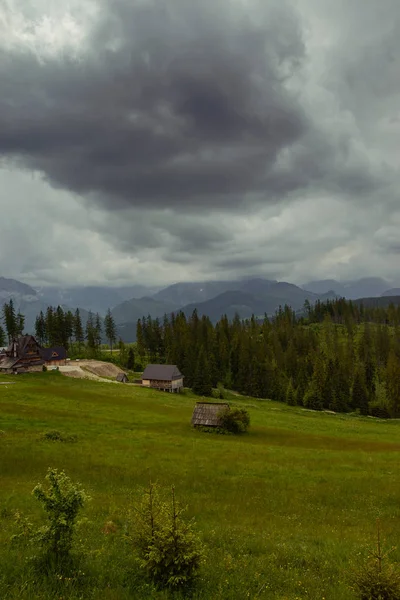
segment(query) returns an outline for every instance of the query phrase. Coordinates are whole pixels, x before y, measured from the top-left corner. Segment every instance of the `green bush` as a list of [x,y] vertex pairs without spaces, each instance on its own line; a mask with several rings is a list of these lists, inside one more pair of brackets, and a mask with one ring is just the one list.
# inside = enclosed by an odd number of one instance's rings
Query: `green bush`
[[77,436],[73,435],[69,436],[63,434],[57,430],[50,430],[43,434],[42,439],[46,441],[72,443],[77,441]]
[[387,561],[387,557],[393,549],[387,552],[383,552],[381,548],[380,533],[379,523],[378,521],[377,534],[377,543],[376,548],[368,557],[364,564],[354,571],[352,577],[353,588],[356,593],[359,600],[400,600],[400,573]]
[[149,489],[145,491],[140,505],[135,511],[134,533],[132,539],[138,553],[140,566],[147,574],[150,580],[157,585],[164,588],[177,589],[185,587],[192,583],[198,572],[204,553],[203,546],[198,536],[193,529],[193,522],[183,520],[183,514],[186,509],[179,506],[176,501],[174,488],[172,488],[170,502],[164,500],[157,485],[150,484]]
[[219,414],[220,427],[230,432],[237,434],[246,432],[250,424],[250,417],[248,411],[244,409],[234,408],[224,408]]
[[89,498],[79,484],[74,484],[64,472],[49,468],[46,477],[48,484],[48,489],[44,489],[39,483],[32,492],[34,496],[42,505],[48,516],[49,524],[41,528],[35,536],[36,540],[44,549],[44,553],[48,563],[58,567],[68,562],[73,543],[73,538],[78,512]]

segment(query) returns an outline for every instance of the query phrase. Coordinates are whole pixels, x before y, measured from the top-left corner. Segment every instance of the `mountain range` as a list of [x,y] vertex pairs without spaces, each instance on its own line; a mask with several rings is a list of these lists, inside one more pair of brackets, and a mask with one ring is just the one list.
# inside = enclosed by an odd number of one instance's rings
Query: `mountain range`
[[400,295],[400,288],[381,278],[375,277],[340,282],[335,280],[310,281],[300,286],[291,283],[261,278],[252,278],[224,281],[208,281],[176,283],[167,287],[135,285],[115,288],[104,286],[95,286],[66,288],[48,287],[34,288],[17,280],[0,277],[0,305],[12,298],[16,306],[26,317],[26,331],[33,331],[35,318],[41,310],[45,311],[47,307],[60,305],[66,310],[80,309],[84,322],[87,316],[87,311],[98,312],[103,316],[110,307],[118,328],[118,333],[127,342],[135,340],[136,323],[139,318],[150,315],[154,318],[182,310],[188,317],[196,308],[199,315],[207,315],[214,323],[225,313],[230,319],[237,313],[243,318],[248,318],[253,314],[259,317],[265,314],[272,315],[280,305],[288,304],[295,310],[301,309],[306,300],[313,302],[339,296],[354,299],[367,298],[370,302],[379,297],[386,298]]

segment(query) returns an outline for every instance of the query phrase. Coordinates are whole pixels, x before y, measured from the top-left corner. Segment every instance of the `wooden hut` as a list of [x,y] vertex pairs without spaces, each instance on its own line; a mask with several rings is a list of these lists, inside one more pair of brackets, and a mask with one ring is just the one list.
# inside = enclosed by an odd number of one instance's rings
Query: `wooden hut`
[[116,381],[122,383],[126,383],[129,381],[127,376],[126,373],[122,372],[119,372],[116,377]]
[[184,377],[176,365],[167,365],[149,364],[145,369],[142,376],[142,384],[143,386],[171,392],[179,392],[183,387],[183,379]]
[[194,408],[191,422],[193,426],[217,427],[220,426],[220,421],[219,416],[221,412],[226,409],[231,409],[228,403],[197,402]]

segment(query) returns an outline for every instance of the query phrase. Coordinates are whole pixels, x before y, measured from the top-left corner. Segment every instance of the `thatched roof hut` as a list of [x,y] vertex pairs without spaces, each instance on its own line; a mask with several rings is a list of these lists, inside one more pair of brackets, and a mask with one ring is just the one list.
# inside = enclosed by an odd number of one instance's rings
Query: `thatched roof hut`
[[193,426],[218,427],[220,424],[219,415],[222,410],[231,408],[228,403],[197,402],[194,409],[191,422]]

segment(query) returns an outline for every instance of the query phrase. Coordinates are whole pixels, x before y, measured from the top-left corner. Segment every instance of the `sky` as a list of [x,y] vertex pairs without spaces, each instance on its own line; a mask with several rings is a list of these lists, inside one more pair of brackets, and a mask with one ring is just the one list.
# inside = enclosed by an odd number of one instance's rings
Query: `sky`
[[394,0],[269,0],[109,0],[0,0],[0,275],[40,286],[166,284],[182,281],[221,279],[255,275],[298,283],[313,279],[345,279],[376,276],[399,282],[400,236],[400,1]]

